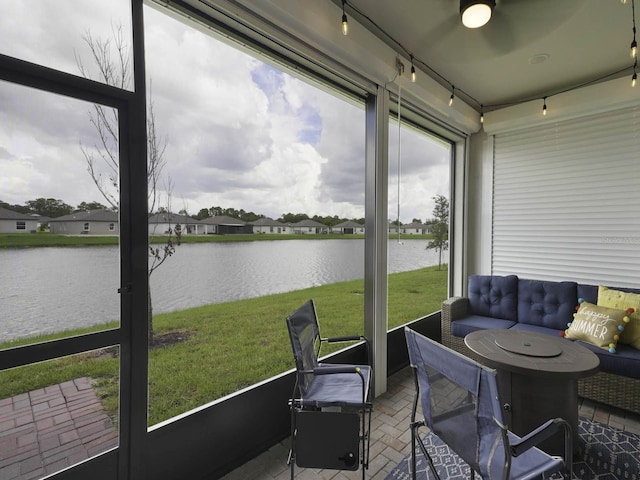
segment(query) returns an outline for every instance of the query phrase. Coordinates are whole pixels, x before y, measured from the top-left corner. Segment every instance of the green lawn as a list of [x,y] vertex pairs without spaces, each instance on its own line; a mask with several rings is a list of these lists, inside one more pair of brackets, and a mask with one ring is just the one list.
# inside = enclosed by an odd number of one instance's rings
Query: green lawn
[[[150,401],[149,424],[152,425],[292,368],[293,360],[284,318],[311,297],[315,300],[323,335],[337,335],[363,333],[363,280],[356,280],[252,299],[210,305],[154,316],[154,329],[156,336],[172,332],[182,332],[187,338],[184,342],[150,351],[149,393]],[[0,399],[82,376],[96,379],[103,402],[113,416],[117,410],[118,359],[110,355],[93,353],[75,356],[0,372]],[[429,267],[417,270],[389,275],[389,329],[438,310],[447,293],[447,270]],[[15,342],[0,344],[0,348],[16,346]],[[56,337],[49,336],[38,339],[42,341]],[[66,332],[66,337],[80,332]]]

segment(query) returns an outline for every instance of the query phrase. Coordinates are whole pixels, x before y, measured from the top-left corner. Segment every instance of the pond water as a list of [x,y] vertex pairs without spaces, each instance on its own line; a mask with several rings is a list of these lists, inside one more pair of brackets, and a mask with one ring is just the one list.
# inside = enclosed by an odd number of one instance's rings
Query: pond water
[[[281,240],[275,241],[187,244],[177,247],[176,253],[151,275],[151,285],[154,313],[168,312],[202,305],[262,296],[355,279],[364,278],[364,240]],[[0,341],[103,323],[119,318],[119,252],[117,247],[99,247],[63,248],[0,249]],[[438,264],[437,251],[425,249],[426,240],[389,240],[389,273],[407,271]]]

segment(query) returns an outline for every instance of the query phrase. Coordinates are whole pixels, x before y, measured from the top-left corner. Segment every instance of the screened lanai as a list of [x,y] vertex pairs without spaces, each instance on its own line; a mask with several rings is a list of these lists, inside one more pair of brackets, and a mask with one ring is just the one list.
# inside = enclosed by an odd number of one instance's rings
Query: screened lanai
[[[357,327],[373,342],[374,396],[386,398],[390,379],[408,365],[402,327],[406,324],[435,339],[440,339],[440,301],[466,293],[469,274],[519,275],[526,278],[638,287],[640,216],[637,120],[639,92],[630,85],[635,66],[627,50],[632,36],[632,2],[542,1],[519,12],[517,2],[498,2],[488,30],[471,32],[460,25],[458,2],[368,2],[364,1],[256,2],[242,0],[66,2],[54,6],[15,1],[3,17],[0,53],[3,170],[8,173],[0,200],[18,204],[24,185],[53,183],[82,193],[77,201],[112,198],[120,219],[116,247],[102,252],[111,267],[104,285],[94,275],[79,281],[92,287],[91,297],[106,292],[99,308],[85,306],[72,283],[54,281],[32,291],[50,292],[58,282],[81,318],[97,319],[87,330],[53,327],[37,336],[21,329],[0,348],[0,378],[22,390],[8,391],[3,401],[56,392],[85,391],[86,378],[98,375],[105,381],[92,387],[111,402],[105,408],[110,428],[83,453],[17,473],[7,478],[128,479],[218,479],[285,440],[289,432],[289,399],[294,379],[288,344],[263,340],[272,323],[282,328],[274,338],[286,340],[284,317],[313,292],[304,291],[289,299],[259,300],[283,292],[266,290],[240,311],[205,312],[198,322],[216,321],[220,327],[187,363],[227,365],[211,378],[246,372],[236,384],[213,390],[206,375],[183,384],[173,380],[188,376],[178,356],[163,361],[148,332],[162,334],[165,316],[184,307],[161,307],[180,285],[195,282],[170,265],[193,246],[177,245],[175,255],[150,276],[156,257],[149,255],[149,213],[162,207],[175,212],[191,208],[176,189],[170,207],[165,184],[150,196],[149,153],[167,151],[167,170],[186,173],[198,201],[208,208],[222,198],[240,208],[254,189],[266,209],[276,197],[295,208],[310,191],[319,193],[313,206],[339,209],[347,203],[345,191],[358,199],[361,209],[343,215],[364,220],[363,248],[355,253],[360,283],[337,297],[358,314]],[[416,308],[406,313],[394,295],[402,290],[391,267],[397,245],[388,223],[431,215],[433,195],[446,196],[450,207],[446,268],[437,275],[435,290],[420,290],[408,302]],[[243,326],[238,333],[248,348],[239,354],[256,362],[233,363],[222,326],[226,317]],[[108,40],[117,63],[125,67],[118,82],[93,61]],[[334,362],[361,362],[365,357],[363,344],[332,353]],[[92,177],[86,173],[103,152],[117,160],[115,168]],[[319,304],[320,319],[330,326],[347,322],[328,302]],[[25,380],[68,367],[70,378],[47,385]],[[39,324],[54,316],[55,298],[35,301]],[[116,142],[111,144],[91,126],[105,115]],[[202,325],[181,328],[186,347]],[[157,120],[157,143],[149,142],[151,112]],[[78,261],[64,258],[57,272],[60,276]],[[285,352],[276,360],[262,360],[270,348]],[[20,322],[32,314],[19,307],[15,317]],[[104,181],[105,196],[94,196],[101,177]],[[348,35],[341,33],[343,12],[348,18]],[[20,306],[15,297],[5,297],[2,304]],[[296,269],[309,275],[303,260]],[[280,255],[267,249],[259,257]]]

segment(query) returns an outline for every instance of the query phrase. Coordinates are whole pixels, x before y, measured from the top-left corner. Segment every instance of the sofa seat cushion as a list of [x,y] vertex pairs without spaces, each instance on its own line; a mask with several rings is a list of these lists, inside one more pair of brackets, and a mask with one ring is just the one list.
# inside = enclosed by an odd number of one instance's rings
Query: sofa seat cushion
[[546,334],[557,337],[561,337],[561,332],[564,332],[564,330],[560,330],[523,323],[517,323],[509,329],[514,330],[530,332]]
[[486,317],[490,317],[515,322],[518,320],[517,315],[518,277],[514,275],[506,276],[478,275],[471,275],[469,278],[468,300],[469,299],[470,314]]
[[518,283],[518,322],[558,330],[563,330],[567,328],[567,323],[571,322],[577,306],[577,282],[540,281],[520,279]]
[[600,370],[606,372],[623,376],[640,379],[640,351],[628,345],[619,344],[615,353],[611,353],[588,343],[580,341],[576,342],[597,354],[600,360]]
[[507,329],[513,326],[516,322],[491,317],[476,315],[469,315],[468,317],[451,322],[451,331],[454,336],[459,337],[464,337],[468,334],[477,330],[494,329]]

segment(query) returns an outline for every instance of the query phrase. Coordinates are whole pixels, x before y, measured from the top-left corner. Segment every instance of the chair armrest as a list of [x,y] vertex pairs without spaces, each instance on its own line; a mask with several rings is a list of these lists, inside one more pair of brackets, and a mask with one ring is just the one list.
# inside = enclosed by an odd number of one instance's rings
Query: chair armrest
[[359,335],[353,335],[351,336],[345,336],[331,337],[322,339],[320,340],[325,341],[329,343],[341,342],[358,341],[363,341],[367,339],[363,336]]
[[357,373],[362,376],[360,367],[352,365],[327,365],[325,366],[319,366],[313,369],[313,374],[316,375],[338,374],[343,373]]
[[557,433],[560,429],[564,429],[565,439],[565,459],[571,459],[572,445],[572,437],[570,425],[563,419],[559,418],[555,418],[546,422],[516,442],[513,442],[510,446],[512,456],[516,457],[524,452]]
[[466,297],[451,297],[443,301],[442,306],[442,319],[448,323],[459,319],[464,317],[468,314],[469,310],[469,299]]

